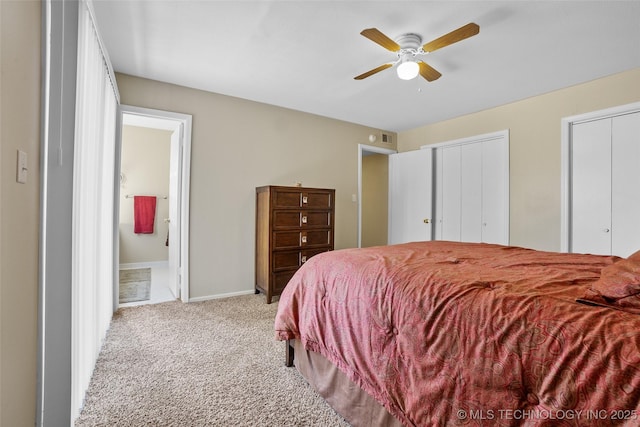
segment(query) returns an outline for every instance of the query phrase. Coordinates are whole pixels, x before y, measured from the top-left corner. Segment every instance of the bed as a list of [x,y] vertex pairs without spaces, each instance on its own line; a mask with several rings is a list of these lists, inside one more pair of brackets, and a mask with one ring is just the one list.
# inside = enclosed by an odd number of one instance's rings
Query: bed
[[346,420],[354,426],[389,425],[422,426],[535,426],[640,425],[640,253],[625,259],[620,257],[546,252],[510,246],[433,241],[360,249],[343,249],[313,256],[291,279],[280,298],[275,323],[276,339],[287,341],[287,357],[294,360],[301,373]]

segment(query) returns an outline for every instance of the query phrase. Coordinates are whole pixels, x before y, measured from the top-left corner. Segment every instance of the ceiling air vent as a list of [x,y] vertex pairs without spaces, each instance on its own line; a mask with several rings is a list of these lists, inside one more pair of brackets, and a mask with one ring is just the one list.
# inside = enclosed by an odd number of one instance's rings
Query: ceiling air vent
[[390,144],[392,143],[392,139],[391,135],[385,133],[381,133],[381,142]]

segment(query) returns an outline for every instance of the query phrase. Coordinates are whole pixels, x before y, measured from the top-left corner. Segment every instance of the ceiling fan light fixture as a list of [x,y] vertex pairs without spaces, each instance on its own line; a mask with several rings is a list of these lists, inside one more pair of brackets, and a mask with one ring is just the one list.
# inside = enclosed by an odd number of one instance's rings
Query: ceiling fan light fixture
[[401,59],[397,67],[397,74],[399,78],[405,80],[409,80],[413,79],[418,76],[419,72],[419,65],[408,55],[404,55]]

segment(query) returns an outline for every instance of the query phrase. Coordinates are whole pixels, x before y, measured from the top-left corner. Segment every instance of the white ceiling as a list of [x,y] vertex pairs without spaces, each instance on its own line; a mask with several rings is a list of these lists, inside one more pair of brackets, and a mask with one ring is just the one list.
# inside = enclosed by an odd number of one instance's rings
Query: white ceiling
[[[284,107],[391,131],[402,131],[515,101],[635,68],[640,67],[640,1],[304,1],[293,1],[93,0],[99,29],[115,70],[119,72]],[[396,55],[358,34],[365,28],[375,27],[393,39],[407,32],[419,33],[425,43],[470,22],[480,25],[479,35],[441,49],[425,57],[425,61],[442,73],[441,79],[430,83],[419,77],[409,81],[398,80],[394,69],[388,69],[361,81],[353,80],[354,76],[396,59]]]

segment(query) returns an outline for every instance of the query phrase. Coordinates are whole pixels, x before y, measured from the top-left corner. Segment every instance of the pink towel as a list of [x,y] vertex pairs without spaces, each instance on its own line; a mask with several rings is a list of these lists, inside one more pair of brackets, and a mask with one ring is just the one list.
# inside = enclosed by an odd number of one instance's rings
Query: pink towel
[[156,203],[156,197],[152,196],[134,196],[134,233],[139,234],[152,234],[154,231],[154,226]]

